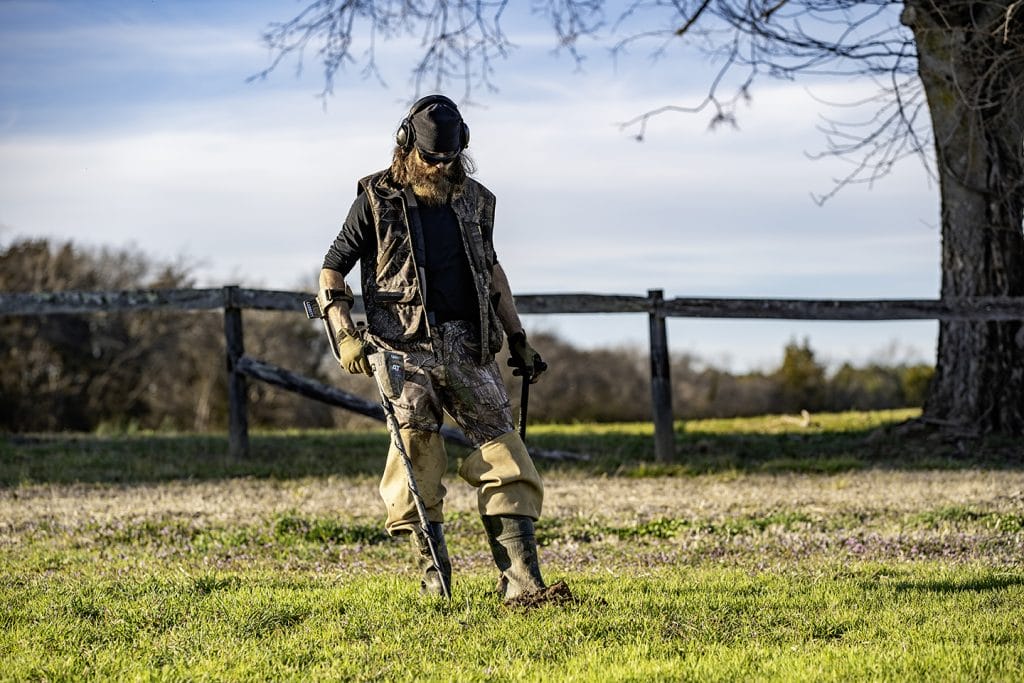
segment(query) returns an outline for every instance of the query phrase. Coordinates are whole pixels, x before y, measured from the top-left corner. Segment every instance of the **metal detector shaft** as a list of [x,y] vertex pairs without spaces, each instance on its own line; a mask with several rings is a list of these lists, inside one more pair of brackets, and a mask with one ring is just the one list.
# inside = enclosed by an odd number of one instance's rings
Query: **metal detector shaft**
[[400,429],[388,391],[385,387],[384,378],[392,374],[388,372],[396,362],[401,371],[401,355],[393,352],[377,352],[369,356],[370,363],[374,370],[374,378],[379,391],[387,425],[392,441],[402,460],[407,476],[407,486],[416,507],[420,529],[423,534],[431,556],[431,560],[440,580],[444,598],[451,599],[451,589],[448,578],[443,570],[438,550],[439,544],[431,529],[424,502],[418,488],[411,459],[400,436]]

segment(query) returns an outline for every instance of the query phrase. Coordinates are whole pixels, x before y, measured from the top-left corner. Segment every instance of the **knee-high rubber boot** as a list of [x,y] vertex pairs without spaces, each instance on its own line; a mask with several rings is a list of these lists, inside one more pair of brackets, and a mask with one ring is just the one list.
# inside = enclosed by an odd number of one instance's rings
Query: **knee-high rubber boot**
[[[418,565],[422,572],[421,585],[421,593],[428,595],[444,596],[441,579],[434,565],[430,550],[423,532],[419,527],[414,527],[412,535],[412,542],[418,556]],[[443,531],[443,525],[438,522],[429,522],[431,533],[437,542],[438,560],[444,573],[445,583],[451,588],[451,566]]]
[[482,518],[494,560],[501,574],[498,583],[498,591],[506,601],[525,594],[543,591],[546,587],[541,575],[533,519],[525,516],[505,515],[492,516],[485,514]]

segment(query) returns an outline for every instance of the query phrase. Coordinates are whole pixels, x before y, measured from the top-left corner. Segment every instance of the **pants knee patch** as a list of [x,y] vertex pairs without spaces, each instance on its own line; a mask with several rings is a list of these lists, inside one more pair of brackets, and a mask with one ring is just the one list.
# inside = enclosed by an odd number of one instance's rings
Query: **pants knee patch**
[[481,515],[521,515],[537,520],[541,513],[543,498],[543,486],[538,471],[517,432],[509,432],[484,444],[469,455],[459,469],[460,476],[478,490],[478,508]]

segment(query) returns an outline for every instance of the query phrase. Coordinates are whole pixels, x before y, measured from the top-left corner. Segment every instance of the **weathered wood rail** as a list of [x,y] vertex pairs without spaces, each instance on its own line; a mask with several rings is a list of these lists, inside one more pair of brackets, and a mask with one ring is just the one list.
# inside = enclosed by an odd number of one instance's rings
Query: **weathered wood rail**
[[[544,294],[515,296],[520,314],[647,314],[649,321],[652,397],[656,460],[669,462],[675,455],[666,317],[738,319],[778,319],[840,321],[945,320],[978,321],[1024,320],[1024,297],[998,297],[950,299],[830,300],[729,298],[664,298],[663,290],[651,289],[646,296],[579,294]],[[291,311],[301,315],[302,301],[313,295],[299,292],[250,289],[234,286],[207,289],[112,291],[73,291],[30,293],[0,293],[0,316],[36,316],[161,309],[188,311],[223,309],[229,379],[229,451],[240,457],[248,454],[247,378],[257,379],[321,401],[379,419],[383,418],[380,405],[245,355],[241,310]],[[460,431],[445,426],[443,436],[460,444],[468,443]],[[353,312],[362,313],[362,299],[357,296]],[[558,458],[568,455],[548,452],[540,454]]]

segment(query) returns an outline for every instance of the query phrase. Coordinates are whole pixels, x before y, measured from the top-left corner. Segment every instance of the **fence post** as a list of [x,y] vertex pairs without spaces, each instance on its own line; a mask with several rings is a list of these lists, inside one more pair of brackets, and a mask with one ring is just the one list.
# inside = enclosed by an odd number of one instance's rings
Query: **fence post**
[[224,315],[228,380],[229,422],[228,426],[229,452],[230,457],[248,457],[249,451],[247,408],[247,381],[245,375],[236,370],[237,361],[244,355],[244,342],[241,310],[237,305],[237,286],[230,285],[224,287]]
[[649,315],[652,409],[655,432],[655,459],[659,462],[670,462],[674,460],[675,450],[670,371],[666,324],[662,304],[664,300],[663,289],[647,290],[652,310]]

